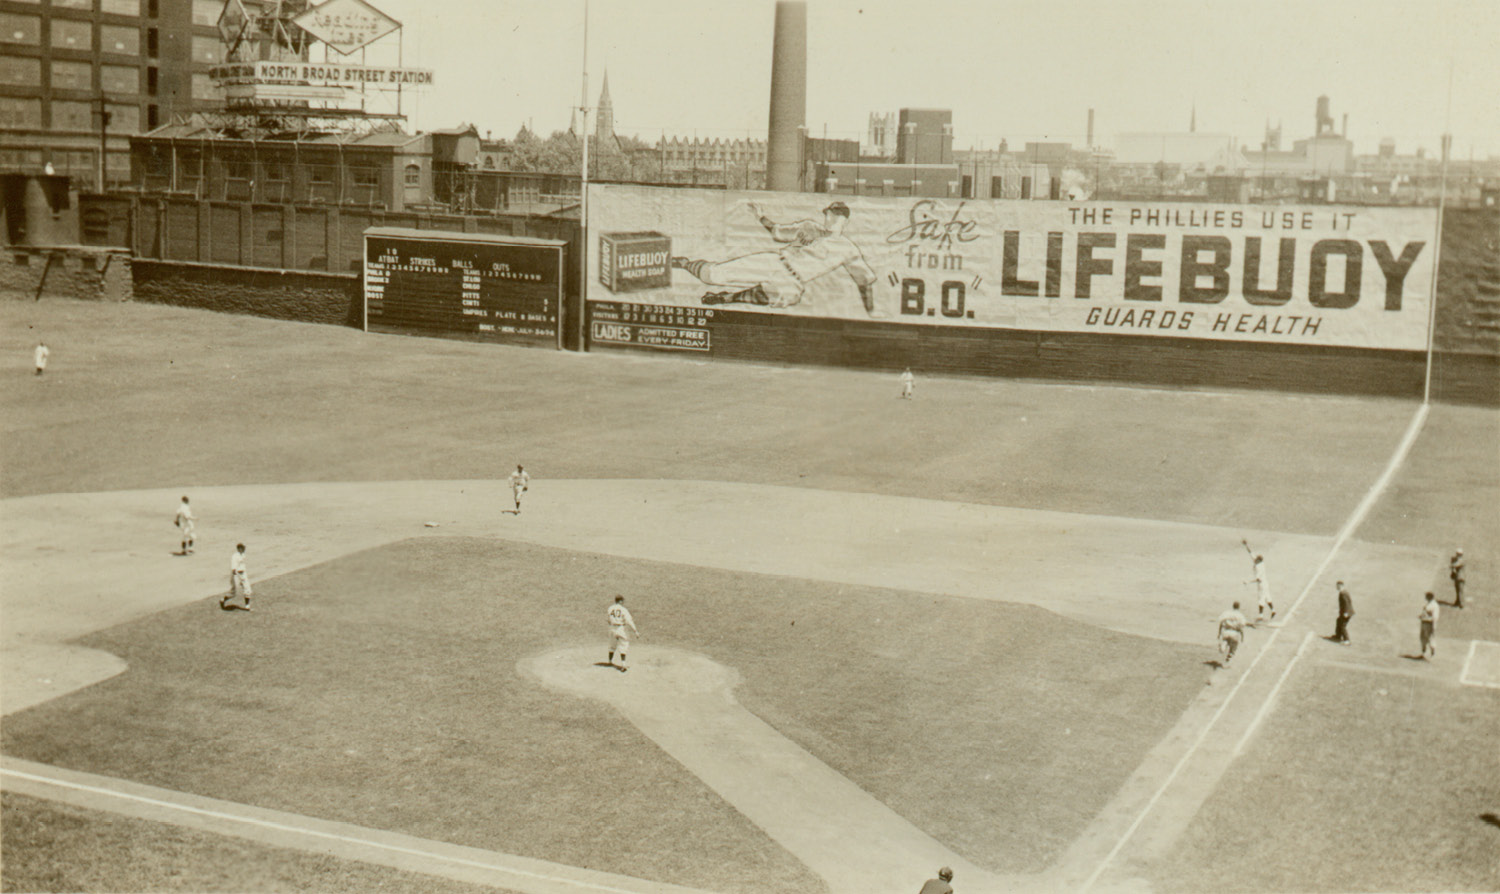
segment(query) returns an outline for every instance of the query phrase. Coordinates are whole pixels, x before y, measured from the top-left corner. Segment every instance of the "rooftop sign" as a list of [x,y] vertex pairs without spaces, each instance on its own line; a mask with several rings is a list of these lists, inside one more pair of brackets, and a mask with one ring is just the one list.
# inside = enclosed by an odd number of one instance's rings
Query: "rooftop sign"
[[367,45],[399,28],[400,23],[362,0],[328,0],[292,20],[295,24],[340,53],[346,55]]

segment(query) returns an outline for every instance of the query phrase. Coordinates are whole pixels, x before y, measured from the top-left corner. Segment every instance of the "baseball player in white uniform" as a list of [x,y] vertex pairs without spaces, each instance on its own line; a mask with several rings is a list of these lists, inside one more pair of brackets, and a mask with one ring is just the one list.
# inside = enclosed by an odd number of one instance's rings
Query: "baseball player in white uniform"
[[[1255,582],[1257,588],[1258,600],[1257,623],[1263,620],[1275,619],[1276,611],[1273,604],[1263,555],[1256,554],[1253,558],[1253,564],[1254,576],[1245,583]],[[1268,609],[1270,614],[1268,619],[1266,615]]]
[[529,488],[529,475],[519,463],[515,472],[510,474],[509,481],[512,488],[515,506],[515,513],[519,514],[521,510],[521,497]]
[[50,349],[43,343],[39,343],[34,351],[35,371],[35,375],[39,376],[43,375],[50,356]]
[[[629,611],[624,605],[624,597],[616,594],[614,604],[609,607],[607,617],[611,629],[612,641],[608,662],[622,672],[628,671],[626,654],[629,646],[629,637],[631,632],[640,635]],[[614,657],[617,651],[620,657],[620,663],[615,666]]]
[[[229,591],[220,601],[220,609],[251,611],[250,600],[253,593],[247,574],[244,555],[246,548],[244,544],[240,542],[231,557],[230,586]],[[234,601],[242,598],[242,603]]]
[[900,377],[902,389],[901,397],[904,399],[911,399],[914,388],[914,377],[909,368],[903,371]]
[[190,508],[188,496],[183,496],[176,513],[174,524],[180,529],[181,543],[181,555],[192,555],[195,535],[195,517]]

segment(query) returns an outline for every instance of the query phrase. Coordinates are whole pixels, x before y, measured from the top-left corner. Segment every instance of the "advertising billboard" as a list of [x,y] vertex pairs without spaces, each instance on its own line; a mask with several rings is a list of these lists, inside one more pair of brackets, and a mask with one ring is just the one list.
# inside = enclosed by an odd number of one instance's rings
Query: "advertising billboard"
[[755,313],[964,328],[1109,334],[1406,350],[1425,348],[1434,256],[1435,209],[1346,206],[1266,206],[1178,203],[1005,201],[672,189],[597,183],[590,188],[588,232],[591,245],[586,289],[591,321],[604,322],[607,343],[643,344],[636,326],[710,330],[716,315]]

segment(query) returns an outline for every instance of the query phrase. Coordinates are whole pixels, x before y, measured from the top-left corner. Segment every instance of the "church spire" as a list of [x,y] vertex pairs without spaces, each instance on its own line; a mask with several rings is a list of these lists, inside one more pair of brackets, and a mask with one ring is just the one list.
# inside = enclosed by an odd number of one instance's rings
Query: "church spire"
[[611,139],[614,135],[612,102],[609,91],[607,68],[604,73],[601,92],[598,102],[596,124],[596,135],[603,139]]

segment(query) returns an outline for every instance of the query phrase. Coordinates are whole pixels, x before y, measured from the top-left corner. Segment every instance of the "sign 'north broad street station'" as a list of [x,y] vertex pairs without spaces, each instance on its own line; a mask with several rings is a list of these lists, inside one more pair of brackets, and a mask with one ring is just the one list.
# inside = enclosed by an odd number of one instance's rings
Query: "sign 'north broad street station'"
[[211,78],[222,85],[247,84],[302,84],[336,86],[431,86],[433,82],[433,71],[429,69],[353,65],[321,62],[271,62],[260,61],[217,65],[210,70]]

